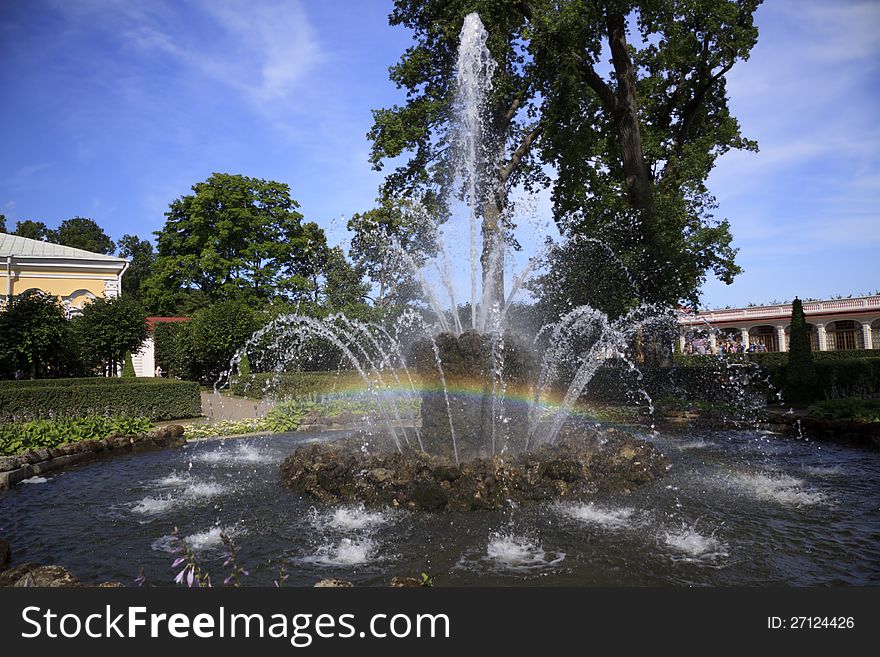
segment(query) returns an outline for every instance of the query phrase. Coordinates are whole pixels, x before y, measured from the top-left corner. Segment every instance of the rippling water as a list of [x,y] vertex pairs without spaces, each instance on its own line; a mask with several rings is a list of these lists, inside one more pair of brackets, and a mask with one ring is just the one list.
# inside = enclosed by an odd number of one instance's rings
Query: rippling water
[[880,453],[741,431],[651,437],[673,463],[667,478],[627,496],[509,508],[503,511],[462,514],[415,514],[396,509],[367,509],[358,505],[330,508],[299,497],[280,486],[278,465],[300,442],[331,439],[330,435],[300,434],[195,443],[181,449],[121,457],[30,480],[0,495],[0,532],[12,545],[14,562],[61,563],[85,581],[117,580],[130,584],[142,568],[152,584],[171,585],[175,527],[217,582],[225,578],[223,535],[231,536],[239,551],[239,560],[251,573],[245,583],[268,585],[286,571],[288,584],[309,586],[324,577],[341,577],[366,585],[386,584],[393,575],[416,576],[424,570],[435,575],[437,584],[618,585],[880,585]]

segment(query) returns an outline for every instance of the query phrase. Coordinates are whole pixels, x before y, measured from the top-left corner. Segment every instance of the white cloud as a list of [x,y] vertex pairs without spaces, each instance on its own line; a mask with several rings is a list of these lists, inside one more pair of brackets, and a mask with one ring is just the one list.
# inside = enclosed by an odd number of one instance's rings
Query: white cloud
[[267,0],[257,3],[235,0],[216,1],[200,0],[193,4],[157,1],[146,4],[112,0],[94,0],[84,3],[61,3],[56,6],[78,26],[89,31],[97,26],[118,38],[122,47],[148,55],[169,57],[189,72],[208,77],[237,91],[254,104],[289,102],[296,100],[294,93],[321,60],[322,54],[313,28],[301,4],[293,0]]

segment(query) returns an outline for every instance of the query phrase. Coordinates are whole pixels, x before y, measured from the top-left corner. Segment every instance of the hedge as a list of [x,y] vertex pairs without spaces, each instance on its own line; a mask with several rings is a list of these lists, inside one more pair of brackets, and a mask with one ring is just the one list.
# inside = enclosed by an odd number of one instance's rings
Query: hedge
[[[739,359],[724,360],[710,356],[701,367],[692,361],[690,365],[667,369],[643,367],[641,380],[625,368],[607,365],[599,369],[585,390],[585,397],[599,401],[630,402],[639,401],[638,388],[644,389],[654,399],[669,395],[694,400],[729,403],[741,400],[744,393],[753,398],[763,398],[768,402],[779,402],[777,394],[784,387],[786,364],[759,365]],[[832,359],[816,361],[817,384],[816,399],[834,399],[847,397],[880,398],[880,357],[870,358]]]
[[23,379],[16,380],[10,379],[0,381],[0,389],[6,388],[35,387],[58,387],[77,386],[96,385],[100,386],[119,385],[153,384],[161,382],[174,382],[166,379],[158,379],[150,377],[121,378],[115,377],[99,377],[71,378]]
[[337,372],[315,372],[259,373],[233,380],[231,390],[235,395],[256,398],[269,396],[281,399],[307,397],[337,391],[361,387],[363,381],[355,370],[344,370]]
[[[748,353],[728,354],[720,357],[716,355],[705,355],[691,354],[685,355],[675,354],[675,364],[679,367],[700,367],[716,363],[722,358],[728,361],[737,362],[752,362],[763,366],[786,365],[788,358],[788,352],[746,352]],[[865,358],[880,358],[880,350],[864,350],[834,351],[811,351],[814,362],[850,360]]]
[[19,381],[14,385],[0,385],[0,421],[25,421],[56,418],[69,418],[98,415],[138,417],[142,416],[154,420],[167,420],[201,416],[200,390],[196,382],[145,379],[137,384],[120,383],[123,379],[106,379],[103,386],[89,379],[86,384],[76,379],[66,379],[67,385],[49,384],[31,381]]

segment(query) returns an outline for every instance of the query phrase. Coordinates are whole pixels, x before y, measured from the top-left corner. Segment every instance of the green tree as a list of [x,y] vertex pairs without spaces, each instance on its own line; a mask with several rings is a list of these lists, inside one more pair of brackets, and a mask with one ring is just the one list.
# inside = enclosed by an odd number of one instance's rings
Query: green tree
[[[717,158],[730,149],[756,149],[754,142],[744,139],[728,107],[725,77],[736,62],[747,58],[758,37],[752,16],[761,0],[530,0],[506,2],[495,0],[396,0],[389,22],[412,29],[416,42],[391,69],[391,79],[408,93],[406,104],[374,111],[372,163],[379,169],[385,160],[410,155],[387,179],[386,189],[397,195],[421,186],[443,191],[449,184],[447,155],[452,152],[453,76],[459,32],[466,14],[477,10],[488,31],[488,47],[498,64],[485,116],[494,140],[484,150],[493,154],[480,195],[484,242],[484,285],[489,285],[491,301],[503,300],[503,280],[488,280],[485,252],[502,232],[511,189],[550,186],[556,221],[564,234],[599,237],[618,253],[633,276],[640,300],[669,303],[695,298],[708,270],[727,283],[738,273],[728,223],[712,218],[715,202],[704,184]],[[604,74],[603,53],[610,53],[610,72]]]
[[260,326],[261,322],[257,314],[248,304],[238,300],[217,303],[194,314],[191,321],[180,325],[185,334],[182,338],[187,341],[188,346],[183,349],[191,353],[190,368],[187,378],[198,380],[205,384],[211,385],[218,381],[224,372],[229,372],[231,359]]
[[122,289],[124,295],[140,299],[142,283],[150,276],[155,259],[154,249],[151,242],[133,235],[126,234],[118,241],[118,256],[127,259],[130,264],[122,280]]
[[801,300],[796,297],[792,304],[792,313],[790,331],[790,340],[788,358],[785,373],[785,381],[784,394],[786,401],[797,406],[807,406],[815,400],[818,379],[810,347],[806,321]]
[[64,310],[57,297],[37,290],[29,290],[19,295],[15,295],[0,314],[0,361],[5,361],[9,369],[27,372],[32,380],[46,374],[53,362],[62,357],[71,346],[68,324]]
[[421,292],[413,270],[422,266],[435,250],[434,232],[425,207],[410,201],[383,196],[379,201],[378,207],[352,216],[347,225],[348,229],[353,232],[350,254],[356,268],[364,272],[374,285],[375,291],[372,301],[377,308],[384,309],[391,306],[409,303],[419,298]]
[[144,298],[152,312],[171,314],[187,304],[187,299],[196,298],[208,303],[238,299],[260,302],[280,297],[294,298],[301,293],[308,272],[310,252],[326,242],[323,232],[314,224],[303,226],[302,218],[286,184],[237,175],[215,173],[207,180],[191,187],[194,193],[180,198],[171,203],[164,228],[157,232],[157,259],[142,288]]
[[48,232],[48,241],[58,244],[110,256],[115,250],[115,244],[98,224],[91,218],[75,217],[63,221],[58,228]]
[[16,228],[13,234],[17,236],[40,241],[48,241],[49,237],[51,231],[47,227],[45,223],[32,220],[24,220],[16,222]]
[[363,305],[369,291],[369,285],[364,282],[361,272],[350,263],[341,248],[337,246],[330,249],[328,258],[324,268],[324,285],[322,301],[331,310],[343,310]]
[[139,349],[147,337],[146,314],[141,306],[136,300],[125,297],[117,297],[108,299],[98,298],[85,305],[80,316],[72,320],[74,330],[80,338],[85,362],[92,367],[100,369],[104,376],[115,376],[118,365],[124,362],[125,354]]
[[5,215],[1,214],[0,215],[0,233],[4,233],[7,231],[6,224],[6,219]]
[[122,378],[135,378],[136,374],[133,363],[132,353],[130,351],[126,352],[125,357],[122,373]]

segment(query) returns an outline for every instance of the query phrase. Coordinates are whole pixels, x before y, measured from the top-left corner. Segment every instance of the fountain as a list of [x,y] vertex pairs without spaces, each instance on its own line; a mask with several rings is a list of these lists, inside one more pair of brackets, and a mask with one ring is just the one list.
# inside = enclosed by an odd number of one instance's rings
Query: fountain
[[[453,267],[440,219],[429,220],[429,229],[436,238],[438,285],[397,245],[390,246],[419,281],[434,321],[410,308],[391,327],[357,321],[339,313],[323,319],[297,315],[282,316],[257,333],[233,360],[231,372],[245,353],[260,352],[256,359],[281,372],[303,358],[320,343],[333,349],[345,366],[357,372],[376,411],[367,426],[350,439],[300,448],[282,466],[283,481],[290,488],[327,502],[351,501],[404,504],[413,508],[498,508],[506,499],[537,500],[566,496],[584,497],[602,488],[626,489],[663,475],[667,462],[656,449],[621,432],[604,433],[572,418],[571,411],[595,372],[611,357],[633,368],[625,353],[637,334],[659,315],[644,307],[615,322],[588,306],[575,308],[527,339],[509,320],[509,309],[540,258],[532,257],[515,277],[507,297],[504,293],[504,263],[508,242],[486,153],[495,150],[484,114],[496,66],[487,47],[487,34],[476,12],[466,16],[460,35],[456,77],[456,120],[452,132],[455,184],[449,193],[447,208],[463,201],[467,224],[469,268]],[[452,269],[470,272],[470,304],[464,320],[456,300]],[[442,304],[438,288],[447,292],[448,305]]]

